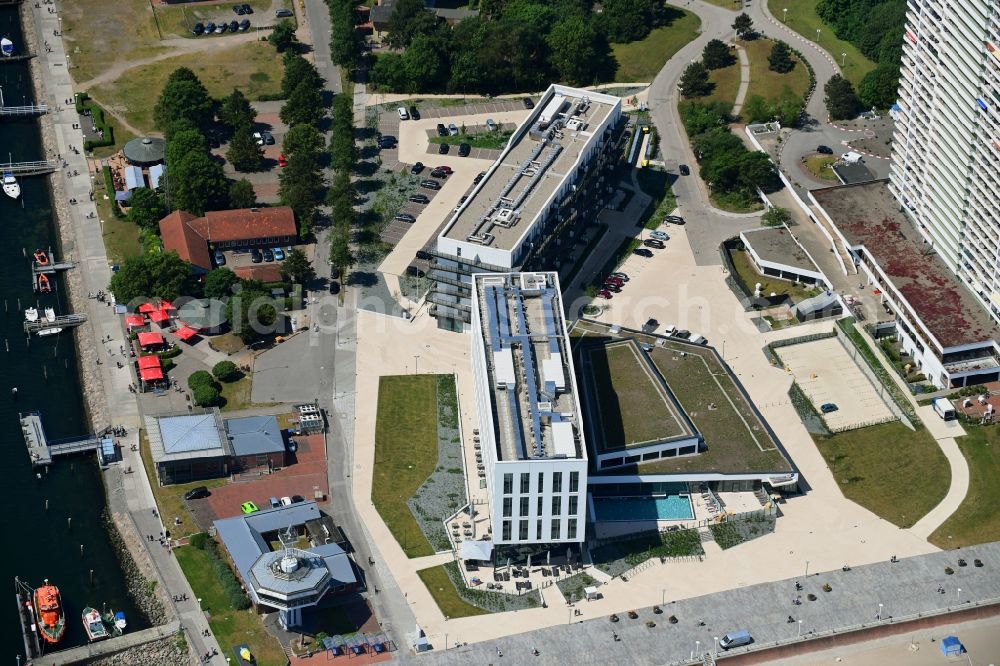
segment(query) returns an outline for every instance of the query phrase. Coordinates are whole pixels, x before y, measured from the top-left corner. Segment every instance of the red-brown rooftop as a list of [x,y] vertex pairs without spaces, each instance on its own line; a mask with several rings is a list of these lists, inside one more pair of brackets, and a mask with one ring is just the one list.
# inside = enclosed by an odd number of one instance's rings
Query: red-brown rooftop
[[863,245],[940,345],[945,348],[977,343],[1000,338],[1000,331],[984,307],[947,267],[898,208],[884,181],[812,190],[812,195],[851,245]]

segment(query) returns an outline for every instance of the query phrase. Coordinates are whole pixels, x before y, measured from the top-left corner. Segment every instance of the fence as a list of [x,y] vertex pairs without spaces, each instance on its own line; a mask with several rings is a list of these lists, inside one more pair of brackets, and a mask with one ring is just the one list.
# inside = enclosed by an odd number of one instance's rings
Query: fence
[[835,329],[827,332],[810,334],[806,335],[776,340],[770,343],[764,347],[764,354],[773,365],[782,368],[786,367],[774,350],[781,347],[811,342],[837,336]]
[[[859,349],[858,344],[866,344],[863,338],[860,343],[855,341],[844,328],[853,325],[853,319],[847,318],[836,321],[835,332],[839,342],[874,386],[880,397],[893,414],[905,425],[912,430],[917,430],[912,420],[916,418],[913,407],[894,384],[893,379],[884,368],[880,366],[876,369],[872,364],[871,359]],[[859,355],[862,360],[858,360]]]

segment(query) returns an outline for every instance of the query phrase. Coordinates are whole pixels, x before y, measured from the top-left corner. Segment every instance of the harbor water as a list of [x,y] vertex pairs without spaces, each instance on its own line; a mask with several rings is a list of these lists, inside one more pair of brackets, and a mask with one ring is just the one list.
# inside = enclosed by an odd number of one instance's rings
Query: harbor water
[[[19,426],[18,413],[39,409],[49,438],[82,436],[91,430],[85,411],[72,332],[27,341],[22,328],[25,307],[53,307],[59,315],[69,312],[61,278],[53,280],[54,294],[37,294],[32,287],[30,257],[36,248],[57,248],[52,204],[45,176],[19,178],[23,196],[16,202],[0,193],[0,286],[3,301],[0,319],[0,444],[3,448],[3,509],[0,514],[3,547],[0,551],[0,571],[8,581],[9,597],[0,596],[0,642],[14,664],[14,654],[24,654],[14,598],[14,576],[36,587],[46,578],[60,588],[68,629],[57,649],[84,644],[86,640],[81,621],[83,607],[112,608],[126,612],[132,631],[146,627],[128,596],[124,576],[101,518],[105,505],[104,487],[94,454],[58,458],[49,469],[32,470]],[[0,119],[0,161],[30,161],[44,159],[37,119],[14,120]],[[34,99],[27,62],[0,64],[0,86],[6,106],[32,104]],[[17,7],[0,7],[0,36],[7,36],[19,49],[23,45]]]

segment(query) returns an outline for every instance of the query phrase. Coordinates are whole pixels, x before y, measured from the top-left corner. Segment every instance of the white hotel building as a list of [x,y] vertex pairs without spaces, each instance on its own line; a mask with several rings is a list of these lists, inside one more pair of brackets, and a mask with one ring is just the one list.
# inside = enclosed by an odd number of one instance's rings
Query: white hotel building
[[898,102],[892,111],[896,122],[889,187],[926,242],[935,249],[947,267],[961,278],[995,318],[1000,319],[1000,125],[1000,4],[993,0],[909,0],[908,5]]
[[565,324],[557,274],[550,272],[531,273],[475,274],[472,292],[472,358],[483,463],[479,474],[485,477],[489,493],[492,540],[497,545],[571,544],[583,542],[586,530],[587,479],[588,459],[569,338]]

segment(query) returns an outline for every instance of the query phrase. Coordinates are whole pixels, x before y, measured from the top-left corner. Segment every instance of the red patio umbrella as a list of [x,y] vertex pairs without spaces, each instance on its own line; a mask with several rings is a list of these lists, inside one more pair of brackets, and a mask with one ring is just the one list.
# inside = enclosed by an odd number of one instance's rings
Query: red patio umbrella
[[154,332],[140,332],[137,336],[140,345],[144,347],[152,345],[160,345],[164,344],[164,339],[161,334]]
[[128,315],[125,317],[125,321],[126,327],[130,329],[145,326],[145,319],[142,315],[138,314]]
[[140,369],[161,368],[161,361],[159,357],[154,355],[148,355],[138,357],[138,365]]
[[161,380],[165,377],[161,368],[144,368],[140,370],[140,376],[143,381],[150,381]]
[[150,313],[155,312],[157,308],[151,303],[145,303],[140,305],[137,312],[144,313]]
[[193,328],[189,326],[185,325],[176,331],[176,335],[183,341],[187,341],[194,337],[198,335],[198,331]]

